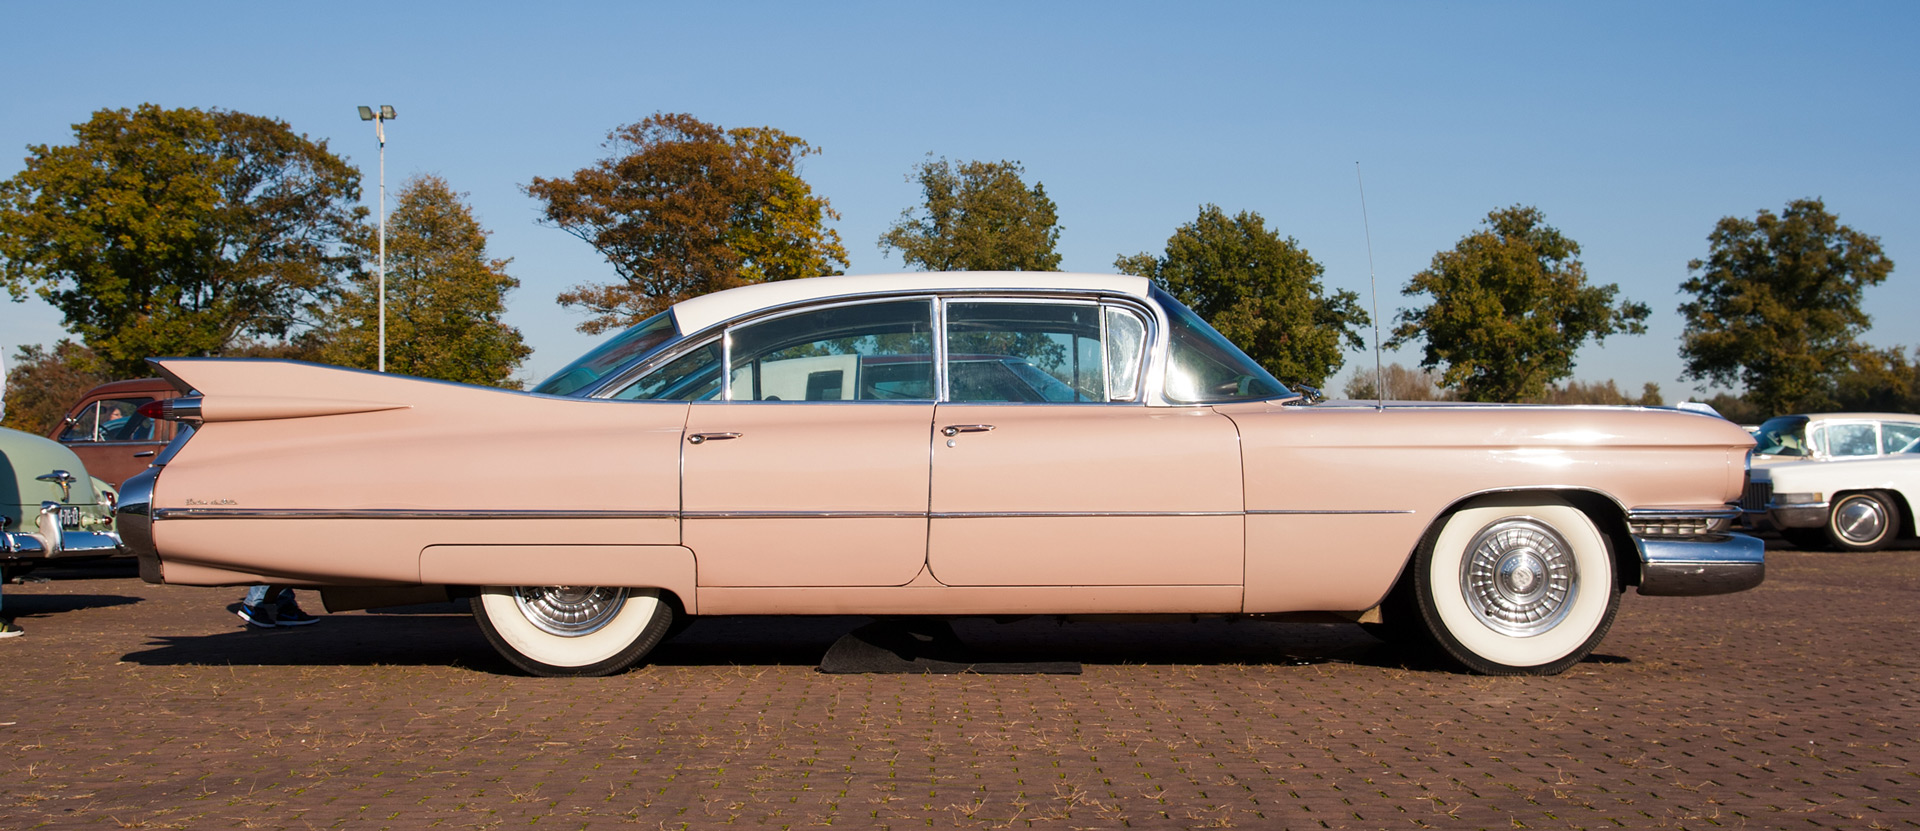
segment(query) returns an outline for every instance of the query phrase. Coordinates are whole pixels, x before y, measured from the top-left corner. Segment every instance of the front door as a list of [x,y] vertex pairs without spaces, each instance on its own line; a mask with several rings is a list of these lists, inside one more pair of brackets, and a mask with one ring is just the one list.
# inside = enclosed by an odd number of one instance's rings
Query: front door
[[1238,434],[1233,422],[1205,407],[1148,407],[1137,400],[1144,325],[1134,312],[1089,303],[952,301],[946,305],[948,402],[940,404],[934,418],[928,563],[935,579],[953,586],[1235,586],[1243,584],[1244,526]]

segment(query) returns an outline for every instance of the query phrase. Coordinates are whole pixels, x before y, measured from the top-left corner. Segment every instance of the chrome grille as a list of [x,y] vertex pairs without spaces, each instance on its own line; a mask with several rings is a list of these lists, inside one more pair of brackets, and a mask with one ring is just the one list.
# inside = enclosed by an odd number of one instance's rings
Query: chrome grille
[[1750,512],[1760,512],[1766,510],[1767,505],[1771,498],[1771,481],[1767,482],[1749,482],[1744,491],[1741,506],[1743,511]]
[[1727,531],[1731,524],[1731,517],[1727,516],[1635,516],[1629,520],[1629,531],[1639,537],[1688,537],[1718,534]]

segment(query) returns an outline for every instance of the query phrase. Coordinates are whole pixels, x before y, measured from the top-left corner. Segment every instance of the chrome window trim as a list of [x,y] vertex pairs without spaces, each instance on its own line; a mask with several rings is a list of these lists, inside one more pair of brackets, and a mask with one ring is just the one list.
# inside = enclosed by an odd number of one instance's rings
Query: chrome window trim
[[91,447],[126,447],[164,445],[168,441],[157,439],[146,439],[144,440],[121,440],[105,441],[81,440],[63,441],[62,444],[69,447],[80,446]]
[[[610,373],[589,392],[577,397],[604,400],[646,373],[712,341],[708,338],[722,338],[722,397],[698,403],[731,402],[731,331],[737,327],[817,309],[924,298],[932,305],[935,366],[935,398],[857,402],[864,404],[892,403],[901,404],[949,403],[945,370],[945,302],[949,300],[1068,301],[1120,307],[1140,315],[1146,326],[1137,398],[1131,401],[1083,402],[1191,407],[1208,405],[1174,404],[1163,401],[1157,382],[1166,340],[1164,313],[1153,301],[1118,292],[1065,289],[989,287],[932,291],[921,289],[853,294],[803,300],[760,309],[723,320],[697,332],[683,334],[629,366]],[[804,402],[742,402],[738,403],[775,404]],[[625,403],[647,403],[654,400],[644,399]]]

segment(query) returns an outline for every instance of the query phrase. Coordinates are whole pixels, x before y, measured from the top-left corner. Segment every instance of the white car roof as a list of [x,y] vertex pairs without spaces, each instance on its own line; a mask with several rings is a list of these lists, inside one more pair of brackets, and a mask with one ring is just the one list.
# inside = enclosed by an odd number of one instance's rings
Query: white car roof
[[921,272],[871,275],[840,275],[753,284],[689,299],[673,306],[675,320],[682,334],[692,334],[720,322],[757,310],[809,300],[891,291],[934,291],[983,289],[1097,291],[1147,298],[1150,284],[1148,278],[1126,275],[1025,271],[1021,272]]
[[1808,418],[1810,422],[1839,421],[1888,421],[1914,423],[1920,423],[1920,415],[1912,414],[1868,412],[1829,412],[1831,413],[1802,414],[1802,417]]

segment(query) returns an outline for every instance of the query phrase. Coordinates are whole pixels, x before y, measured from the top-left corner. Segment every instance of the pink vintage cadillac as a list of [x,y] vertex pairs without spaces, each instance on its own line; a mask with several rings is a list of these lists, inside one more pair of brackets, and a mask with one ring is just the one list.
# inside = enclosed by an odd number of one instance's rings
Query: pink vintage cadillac
[[1430,645],[1476,673],[1558,673],[1590,653],[1608,631],[1626,586],[1648,596],[1713,594],[1752,588],[1765,574],[1761,542],[1732,532],[1752,438],[1713,415],[1659,408],[1317,404],[1285,387],[1170,296],[1138,277],[1025,272],[841,276],[756,285],[688,300],[616,336],[527,393],[281,361],[159,358],[153,364],[188,396],[150,405],[151,414],[193,425],[122,491],[119,525],[149,581],[207,587],[267,582],[319,587],[330,610],[468,596],[484,634],[515,666],[540,675],[606,675],[632,666],[689,615],[1337,615]]

